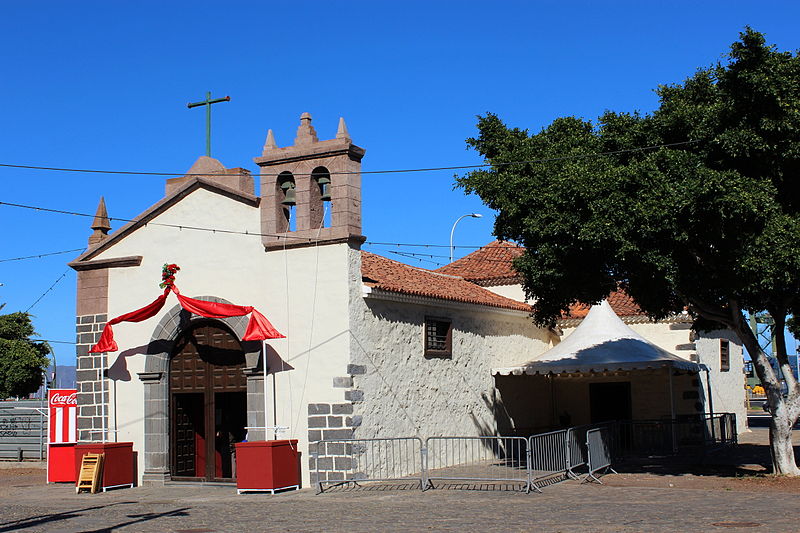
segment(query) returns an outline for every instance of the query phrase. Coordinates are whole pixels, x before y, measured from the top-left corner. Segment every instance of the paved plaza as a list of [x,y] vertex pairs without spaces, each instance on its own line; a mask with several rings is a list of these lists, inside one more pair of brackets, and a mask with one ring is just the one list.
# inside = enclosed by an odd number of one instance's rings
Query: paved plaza
[[[333,490],[317,496],[312,488],[276,495],[258,494],[237,495],[234,487],[222,486],[173,485],[118,490],[99,494],[75,494],[73,485],[45,485],[43,469],[24,464],[17,469],[6,463],[0,475],[0,532],[13,531],[103,532],[118,531],[143,532],[197,532],[322,531],[370,532],[375,531],[637,531],[800,531],[800,523],[796,519],[799,500],[796,488],[777,486],[767,478],[749,479],[766,485],[749,484],[746,478],[683,474],[627,474],[606,476],[604,485],[579,483],[570,481],[546,487],[542,494],[527,494],[504,490],[470,490],[464,487],[421,491],[409,487],[383,486],[349,490]],[[767,433],[763,430],[748,439],[755,444]]]
[[317,495],[311,490],[275,495],[236,495],[233,489],[221,487],[192,487],[138,488],[93,495],[76,495],[70,486],[19,487],[10,494],[4,490],[0,531],[91,531],[225,532],[288,531],[592,531],[671,531],[750,530],[759,526],[768,531],[800,531],[796,517],[798,501],[797,494],[765,494],[716,490],[692,490],[669,488],[614,487],[568,482],[548,488],[543,494],[524,494],[495,491],[439,490],[422,493],[415,490],[353,491]]

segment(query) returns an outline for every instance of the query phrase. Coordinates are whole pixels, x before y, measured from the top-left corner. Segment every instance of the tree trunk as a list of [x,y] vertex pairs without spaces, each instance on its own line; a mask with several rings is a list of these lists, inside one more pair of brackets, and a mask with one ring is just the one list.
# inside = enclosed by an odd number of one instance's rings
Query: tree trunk
[[771,418],[770,425],[770,447],[773,465],[773,473],[778,474],[796,476],[800,475],[800,469],[797,465],[792,444],[792,428],[797,418],[798,406],[797,394],[790,394],[786,400],[782,396],[780,383],[766,355],[761,348],[754,333],[750,328],[741,312],[736,312],[732,326],[733,331],[739,336],[751,357],[756,373],[764,387],[770,407]]

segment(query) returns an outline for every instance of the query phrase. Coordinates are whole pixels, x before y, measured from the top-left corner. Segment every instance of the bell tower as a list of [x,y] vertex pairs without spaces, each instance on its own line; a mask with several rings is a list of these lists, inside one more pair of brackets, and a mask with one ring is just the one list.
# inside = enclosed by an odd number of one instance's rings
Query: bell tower
[[261,226],[263,235],[262,240],[266,250],[347,242],[361,243],[366,239],[361,233],[361,161],[366,151],[352,143],[343,118],[339,120],[338,130],[334,139],[320,141],[312,124],[312,116],[303,112],[293,145],[281,148],[277,146],[273,132],[269,129],[261,157],[253,158],[261,168]]

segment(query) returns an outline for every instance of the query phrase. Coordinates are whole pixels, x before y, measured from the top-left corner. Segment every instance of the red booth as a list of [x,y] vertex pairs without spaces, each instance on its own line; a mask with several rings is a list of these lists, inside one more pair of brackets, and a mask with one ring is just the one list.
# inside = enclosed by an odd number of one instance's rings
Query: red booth
[[48,394],[48,438],[47,461],[47,482],[77,482],[77,471],[75,467],[75,445],[77,438],[77,389],[49,389]]
[[300,472],[299,455],[296,439],[286,440],[244,442],[236,443],[237,485],[237,493],[250,492],[269,492],[273,494],[277,491],[284,490],[295,490],[300,488]]
[[134,481],[134,465],[133,442],[108,442],[106,443],[95,443],[79,444],[75,446],[75,460],[74,464],[75,472],[79,472],[83,456],[88,453],[100,453],[105,454],[103,462],[101,483],[100,488],[104,491],[115,488],[133,487]]

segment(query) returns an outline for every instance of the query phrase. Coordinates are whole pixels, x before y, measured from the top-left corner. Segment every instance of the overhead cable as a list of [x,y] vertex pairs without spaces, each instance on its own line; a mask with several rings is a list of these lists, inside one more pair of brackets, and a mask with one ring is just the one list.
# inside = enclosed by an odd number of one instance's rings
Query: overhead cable
[[0,263],[24,260],[41,258],[45,257],[69,253],[82,252],[86,248],[78,248],[76,249],[66,250],[55,252],[44,253],[36,255],[27,256],[19,257],[12,258],[0,259]]
[[54,289],[54,288],[67,274],[71,270],[68,267],[61,276],[41,295],[24,311],[27,313],[37,304],[50,292]]
[[[357,171],[330,171],[329,175],[380,174],[409,173],[472,169],[527,164],[543,163],[614,155],[687,145],[700,142],[698,139],[678,142],[661,144],[635,148],[585,154],[559,156],[529,160],[469,165],[461,165],[417,168]],[[158,172],[86,169],[0,163],[0,167],[20,169],[83,173],[91,173],[125,175],[135,175],[173,177],[191,176],[200,177],[220,176],[220,173],[204,173]],[[260,173],[259,176],[278,176],[280,173]],[[292,173],[296,176],[314,175],[312,173]]]
[[[234,230],[217,228],[201,227],[144,221],[117,217],[103,217],[108,220],[129,223],[135,223],[145,226],[149,225],[163,227],[168,227],[183,230],[203,231],[214,233],[233,234],[264,237],[274,237],[280,239],[292,239],[315,243],[313,238],[298,237],[286,234],[276,234]],[[0,206],[6,206],[42,212],[93,218],[97,215],[91,214],[24,204],[0,201]],[[449,245],[376,242],[368,241],[364,244],[404,247],[420,247],[449,248]],[[472,249],[480,249],[485,246],[474,246],[454,245],[453,248]]]

